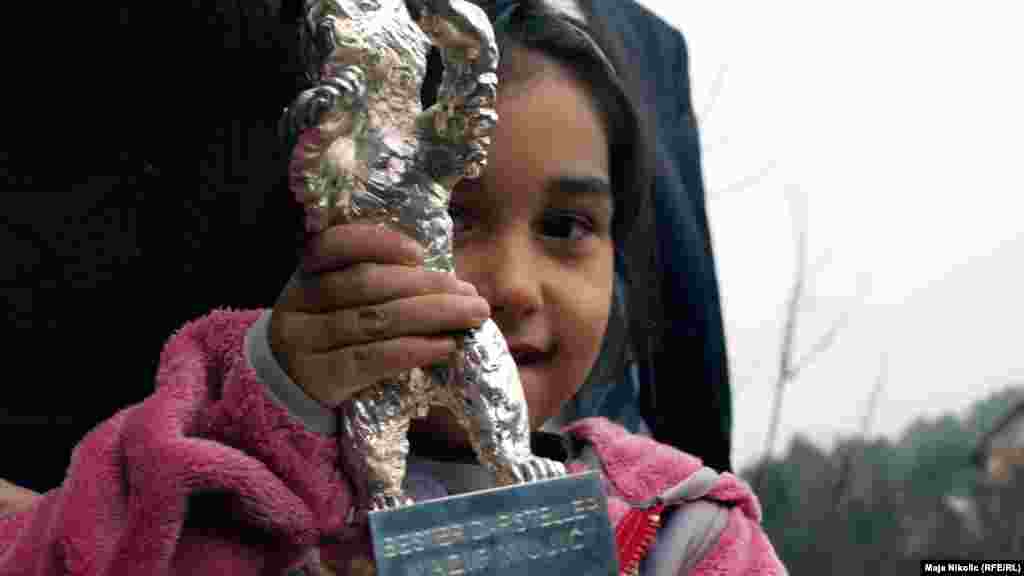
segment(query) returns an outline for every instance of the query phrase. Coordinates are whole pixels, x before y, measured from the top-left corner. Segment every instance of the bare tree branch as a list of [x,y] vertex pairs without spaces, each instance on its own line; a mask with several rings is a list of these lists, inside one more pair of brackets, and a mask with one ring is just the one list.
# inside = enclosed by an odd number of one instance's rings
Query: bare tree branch
[[833,248],[832,246],[828,246],[824,254],[821,255],[815,262],[810,274],[810,278],[816,278],[821,272],[824,267],[832,262]]
[[[846,451],[842,454],[839,472],[837,480],[833,487],[833,500],[836,504],[833,509],[834,522],[839,522],[843,511],[848,501],[854,473],[854,451],[852,445],[848,445]],[[872,419],[877,408],[879,398],[888,376],[888,353],[884,350],[881,355],[879,372],[869,397],[867,405],[861,421],[860,432],[862,439],[866,443]]]
[[[851,309],[847,307],[839,316],[826,333],[822,335],[805,355],[798,360],[793,362],[790,369],[793,374],[798,374],[810,364],[820,354],[832,346],[838,332],[848,324]],[[870,288],[870,275],[862,271],[858,276],[855,298],[860,301],[864,300]],[[826,253],[831,261],[831,247]]]
[[[831,326],[810,348],[803,356],[797,356],[795,342],[799,317],[807,292],[811,276],[808,272],[807,210],[806,197],[791,189],[786,192],[792,208],[792,222],[794,230],[795,252],[794,277],[787,297],[782,336],[779,349],[778,368],[769,427],[759,467],[752,481],[754,491],[760,490],[766,465],[770,460],[779,430],[784,397],[787,386],[823,353],[833,345],[838,333],[848,325],[852,307],[847,307]],[[862,301],[869,283],[867,273],[860,273],[857,285],[856,296]],[[832,251],[830,247],[815,263],[813,275],[817,275],[823,266],[832,261]],[[844,490],[845,480],[841,477],[836,489],[840,491]],[[847,474],[850,464],[844,461],[841,476]],[[798,196],[804,201],[798,204]]]
[[[770,161],[767,165],[763,167],[756,173],[742,178],[712,192],[711,197],[713,198],[743,190],[752,186],[759,184],[766,175],[777,167],[776,161]],[[705,146],[705,154],[707,154],[709,148]]]
[[876,412],[880,396],[888,378],[888,351],[883,351],[881,355],[879,372],[876,378],[875,384],[872,390],[868,405],[863,416],[861,426],[861,435],[867,439]]
[[[779,353],[779,369],[773,401],[772,413],[761,460],[766,461],[772,454],[779,427],[785,387],[796,375],[791,368],[791,352],[795,336],[799,306],[805,287],[805,278],[807,254],[806,221],[806,208],[801,219],[794,214],[792,218],[796,248],[794,280],[786,304],[786,313]],[[787,197],[792,205],[796,206],[795,192],[789,191]],[[759,474],[754,487],[758,489],[761,478]]]
[[790,368],[791,374],[795,375],[800,373],[822,353],[833,345],[834,341],[839,330],[843,329],[847,325],[849,317],[849,309],[845,309],[825,334],[822,335],[806,354],[792,364]]
[[713,108],[720,94],[728,67],[727,63],[723,63],[719,68],[717,72],[710,91],[707,103],[701,113],[699,120],[702,125],[706,124],[709,118]]

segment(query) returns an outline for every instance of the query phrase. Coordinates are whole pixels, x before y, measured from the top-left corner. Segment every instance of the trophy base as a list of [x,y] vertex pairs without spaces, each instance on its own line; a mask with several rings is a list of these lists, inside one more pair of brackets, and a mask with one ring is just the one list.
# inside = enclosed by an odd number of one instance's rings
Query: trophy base
[[377,576],[466,576],[473,574],[501,576],[529,574],[566,576],[570,570],[573,576],[617,576],[618,568],[613,533],[608,519],[607,504],[597,471],[499,488],[428,501],[397,509],[370,513],[368,518]]

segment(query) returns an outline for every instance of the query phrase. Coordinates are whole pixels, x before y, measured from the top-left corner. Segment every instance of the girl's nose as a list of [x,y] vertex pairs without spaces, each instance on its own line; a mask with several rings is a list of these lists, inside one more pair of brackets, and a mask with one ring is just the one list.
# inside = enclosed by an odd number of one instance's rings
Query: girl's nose
[[510,327],[524,318],[538,311],[542,307],[541,272],[537,259],[533,256],[529,238],[524,234],[507,234],[493,240],[490,250],[482,251],[473,263],[475,270],[473,276],[478,289],[491,306],[493,316],[500,326]]

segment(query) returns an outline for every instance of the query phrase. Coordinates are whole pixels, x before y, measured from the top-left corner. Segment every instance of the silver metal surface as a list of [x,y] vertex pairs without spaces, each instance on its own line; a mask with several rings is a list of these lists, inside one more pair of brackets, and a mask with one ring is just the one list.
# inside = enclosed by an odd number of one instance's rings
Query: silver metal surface
[[[285,112],[281,125],[289,142],[294,142],[289,169],[290,190],[305,208],[307,232],[316,233],[335,223],[368,222],[394,227],[416,239],[426,248],[426,268],[454,273],[452,222],[446,210],[452,187],[463,177],[477,178],[486,164],[490,136],[497,122],[496,104],[498,49],[486,13],[465,0],[410,0],[420,14],[414,23],[405,0],[309,0],[302,42],[312,88],[303,92]],[[502,485],[564,475],[562,464],[533,456],[529,444],[529,418],[518,371],[497,325],[488,320],[480,329],[468,332],[450,363],[412,371],[368,389],[341,407],[343,448],[350,478],[368,509],[392,508],[410,503],[401,490],[409,447],[407,436],[410,418],[423,415],[432,404],[449,408],[467,431],[479,460],[493,471]],[[423,111],[419,99],[430,44],[440,47],[445,69],[436,104]]]

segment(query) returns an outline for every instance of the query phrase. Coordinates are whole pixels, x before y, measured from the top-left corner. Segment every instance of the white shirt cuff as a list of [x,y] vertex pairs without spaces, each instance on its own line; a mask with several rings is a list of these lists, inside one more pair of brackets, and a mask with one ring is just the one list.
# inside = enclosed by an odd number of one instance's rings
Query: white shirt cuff
[[270,396],[310,430],[317,433],[330,436],[336,435],[338,429],[337,416],[333,410],[322,405],[311,397],[288,376],[278,363],[270,348],[268,331],[272,310],[268,308],[250,328],[246,335],[246,357],[259,378],[266,386]]

